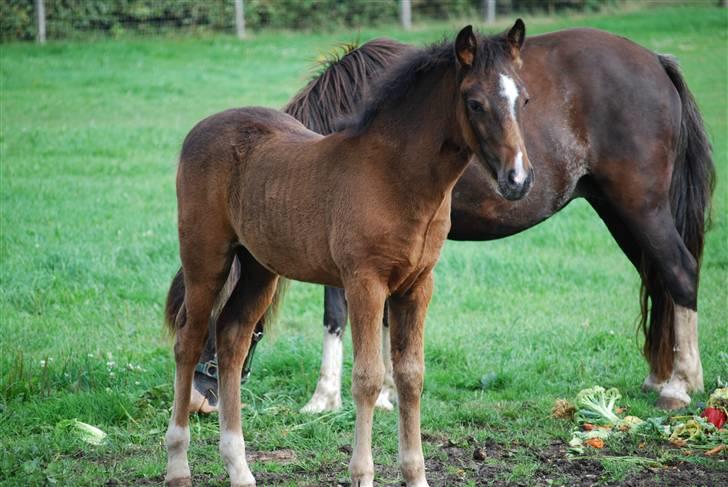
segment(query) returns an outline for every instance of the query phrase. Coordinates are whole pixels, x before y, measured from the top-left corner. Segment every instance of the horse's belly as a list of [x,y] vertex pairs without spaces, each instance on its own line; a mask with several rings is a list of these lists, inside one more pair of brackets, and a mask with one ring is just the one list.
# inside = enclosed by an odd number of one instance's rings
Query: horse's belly
[[[328,246],[325,239],[307,237],[305,229],[298,231],[287,231],[259,221],[254,231],[244,229],[240,239],[242,244],[253,256],[258,262],[272,272],[290,279],[306,282],[335,286],[341,286],[339,275],[328,251]],[[322,235],[325,229],[322,225],[315,230]]]

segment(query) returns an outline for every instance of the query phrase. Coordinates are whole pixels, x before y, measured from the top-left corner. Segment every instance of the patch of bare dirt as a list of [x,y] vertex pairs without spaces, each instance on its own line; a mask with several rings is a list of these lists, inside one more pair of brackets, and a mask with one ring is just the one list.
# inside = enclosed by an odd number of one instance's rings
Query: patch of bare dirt
[[[445,437],[424,435],[423,440],[436,447],[436,454],[427,459],[426,464],[429,482],[432,487],[459,486],[474,482],[476,486],[513,487],[549,486],[602,487],[662,487],[668,485],[683,485],[711,487],[728,484],[728,459],[721,461],[717,469],[685,461],[679,461],[659,467],[647,467],[629,474],[619,481],[614,481],[598,459],[584,459],[568,460],[567,447],[563,442],[554,442],[546,448],[526,450],[490,442],[477,444],[472,438],[456,444]],[[321,465],[318,471],[282,472],[277,473],[256,471],[255,466],[251,465],[259,486],[289,485],[293,484],[299,487],[352,487],[347,478],[346,462],[341,463]],[[396,465],[376,465],[377,485],[389,487],[404,486]],[[288,463],[295,462],[296,454],[288,449],[274,452],[249,452],[249,460],[256,462],[267,462]],[[511,474],[517,453],[521,457],[525,454],[540,465],[529,479],[518,475],[518,481],[512,478]],[[229,484],[225,476],[215,477],[195,475],[194,484],[204,486],[221,486]],[[160,478],[141,481],[135,485],[157,484],[164,480]],[[341,447],[342,453],[350,454],[350,447]],[[107,486],[119,485],[111,481]]]

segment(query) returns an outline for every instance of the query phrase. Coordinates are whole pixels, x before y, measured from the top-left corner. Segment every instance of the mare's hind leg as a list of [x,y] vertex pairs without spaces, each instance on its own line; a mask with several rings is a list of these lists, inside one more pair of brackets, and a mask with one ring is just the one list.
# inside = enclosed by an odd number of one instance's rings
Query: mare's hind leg
[[233,487],[255,486],[255,480],[248,466],[245,456],[245,444],[241,426],[240,409],[240,380],[243,363],[248,351],[254,329],[273,299],[279,276],[272,273],[259,264],[246,250],[240,250],[239,255],[241,272],[240,278],[227,303],[220,314],[217,324],[217,352],[218,356],[220,435],[220,452]]
[[[639,273],[640,269],[642,252],[638,243],[632,235],[620,216],[610,205],[606,200],[598,197],[589,198],[589,202],[598,214],[605,224],[613,237],[621,249]],[[643,390],[652,390],[658,392],[662,389],[665,381],[660,381],[657,377],[656,368],[656,364],[650,362],[650,372],[643,382],[642,386]],[[652,297],[654,303],[656,298]]]
[[[703,379],[697,337],[697,263],[685,245],[675,226],[666,194],[655,201],[649,201],[651,195],[644,189],[651,186],[645,184],[636,189],[621,187],[616,191],[604,190],[615,211],[656,271],[668,295],[663,297],[653,295],[653,307],[662,305],[661,299],[671,299],[674,304],[672,320],[674,333],[674,347],[672,357],[672,372],[668,380],[661,386],[657,406],[666,409],[675,409],[688,405],[691,400],[687,392],[703,390]],[[654,373],[647,379],[648,385],[660,384]],[[629,196],[641,193],[642,197]],[[652,370],[656,370],[655,364],[651,364]]]
[[394,378],[399,396],[399,463],[407,487],[424,487],[428,485],[426,480],[424,459],[422,451],[420,427],[420,397],[422,392],[424,376],[424,324],[426,311],[433,291],[433,279],[430,273],[420,285],[414,288],[407,295],[390,297],[389,303],[390,327]]
[[383,283],[376,279],[359,278],[346,283],[346,295],[349,306],[354,357],[352,372],[352,394],[356,407],[355,437],[350,469],[353,487],[373,487],[374,468],[371,450],[371,440],[374,406],[383,384],[384,370],[381,353],[381,337],[383,313],[387,290]]
[[[175,395],[172,415],[166,435],[168,458],[167,471],[165,479],[167,484],[174,487],[191,485],[191,475],[187,459],[187,450],[190,442],[189,423],[189,407],[194,369],[199,359],[207,332],[208,323],[213,305],[225,281],[231,260],[228,244],[218,248],[202,245],[200,249],[196,249],[193,256],[181,248],[185,282],[185,294],[184,303],[177,316],[176,340],[174,350],[176,366],[175,379]],[[182,313],[186,313],[186,321],[183,317]]]

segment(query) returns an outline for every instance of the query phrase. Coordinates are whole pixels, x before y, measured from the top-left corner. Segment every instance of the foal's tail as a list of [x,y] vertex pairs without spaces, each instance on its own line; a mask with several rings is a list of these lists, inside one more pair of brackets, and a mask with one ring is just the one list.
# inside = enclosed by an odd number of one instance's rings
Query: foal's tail
[[[169,336],[174,336],[177,329],[185,326],[187,317],[185,312],[180,313],[184,306],[185,286],[184,282],[183,269],[179,268],[171,283],[166,300],[164,318],[164,324]],[[262,320],[264,324],[273,322],[278,312],[280,304],[287,288],[289,281],[283,278],[279,278],[277,287],[271,304],[267,310]],[[227,289],[223,289],[222,294],[229,296],[240,277],[240,265],[237,257],[235,257],[226,284]],[[212,310],[211,316],[217,317],[226,303],[226,300],[220,300],[216,304],[216,308]]]
[[[675,225],[686,246],[696,260],[698,277],[704,246],[704,235],[710,225],[711,198],[715,185],[715,170],[710,143],[697,104],[684,79],[674,58],[667,56],[659,55],[659,60],[680,96],[682,108],[682,117],[677,156],[674,165],[670,193],[670,203]],[[671,374],[675,339],[673,326],[674,316],[674,303],[652,264],[643,258],[641,273],[642,277],[641,300],[641,325],[645,334],[644,352],[659,379],[665,379]],[[652,307],[648,321],[648,297],[652,297]]]

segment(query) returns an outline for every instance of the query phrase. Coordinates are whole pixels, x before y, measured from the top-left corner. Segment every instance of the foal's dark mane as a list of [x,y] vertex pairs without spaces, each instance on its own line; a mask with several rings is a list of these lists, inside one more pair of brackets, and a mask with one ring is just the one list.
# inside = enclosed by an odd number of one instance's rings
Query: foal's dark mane
[[[371,84],[371,88],[367,87],[367,93],[352,116],[341,120],[337,126],[337,130],[350,129],[354,132],[359,132],[366,129],[382,108],[396,103],[403,99],[420,80],[437,69],[450,68],[456,64],[453,41],[446,39],[423,48],[411,50],[400,57],[392,64],[386,67],[382,75]],[[478,41],[474,65],[481,69],[486,69],[500,62],[509,56],[508,42],[503,33],[492,37],[483,37],[476,34]]]

